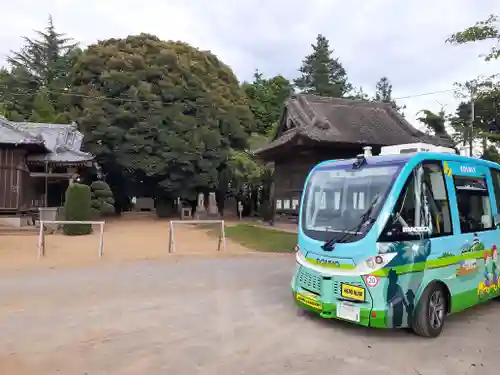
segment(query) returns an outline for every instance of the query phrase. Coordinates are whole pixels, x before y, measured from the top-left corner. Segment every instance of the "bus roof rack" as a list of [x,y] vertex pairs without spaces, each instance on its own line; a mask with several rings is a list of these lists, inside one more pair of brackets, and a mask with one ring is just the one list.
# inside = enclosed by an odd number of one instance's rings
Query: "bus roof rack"
[[409,144],[402,144],[398,145],[386,146],[382,147],[380,155],[385,155],[404,154],[420,152],[434,152],[443,153],[456,154],[456,150],[451,148],[424,143],[411,143]]

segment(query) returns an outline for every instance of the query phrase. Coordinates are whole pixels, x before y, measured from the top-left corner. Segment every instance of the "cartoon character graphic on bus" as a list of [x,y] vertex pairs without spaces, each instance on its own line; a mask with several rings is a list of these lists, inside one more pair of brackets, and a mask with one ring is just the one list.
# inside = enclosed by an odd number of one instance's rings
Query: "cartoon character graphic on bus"
[[498,267],[498,251],[495,245],[493,245],[492,248],[492,267],[491,265],[492,270],[493,284],[498,286],[499,282]]
[[499,293],[500,291],[500,283],[498,257],[498,250],[496,246],[497,245],[493,245],[491,251],[484,251],[484,266],[483,281],[481,281],[478,287],[478,296],[481,298],[488,298]]
[[484,254],[485,267],[484,268],[484,285],[487,287],[491,286],[490,285],[490,275],[489,270],[491,261],[491,257],[489,253],[489,252],[486,251]]
[[408,308],[408,304],[405,297],[402,287],[398,283],[398,276],[395,270],[391,269],[388,274],[388,278],[387,301],[389,308],[392,309],[392,326],[395,328],[402,326],[403,320],[404,308]]

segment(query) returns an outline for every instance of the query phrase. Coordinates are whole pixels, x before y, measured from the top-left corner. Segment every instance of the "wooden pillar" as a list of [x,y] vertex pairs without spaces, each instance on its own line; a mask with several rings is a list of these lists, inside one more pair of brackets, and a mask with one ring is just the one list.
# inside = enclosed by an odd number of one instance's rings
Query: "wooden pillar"
[[271,215],[270,226],[274,226],[276,214],[276,208],[275,185],[276,167],[276,163],[273,163],[272,166],[273,170],[271,178],[271,183],[269,195],[269,203],[272,211]]
[[21,171],[19,165],[16,170],[16,185],[15,187],[17,195],[16,200],[16,209],[19,210],[21,209],[21,196],[22,192],[21,179]]
[[48,207],[48,175],[47,177],[48,171],[48,163],[46,160],[45,165],[45,186],[44,203],[44,207]]

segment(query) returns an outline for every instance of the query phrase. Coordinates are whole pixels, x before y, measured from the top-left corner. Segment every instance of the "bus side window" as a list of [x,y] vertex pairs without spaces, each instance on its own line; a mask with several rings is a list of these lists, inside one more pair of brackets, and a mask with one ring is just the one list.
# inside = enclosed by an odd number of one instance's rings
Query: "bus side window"
[[[417,166],[411,174],[402,191],[386,225],[380,237],[380,241],[395,241],[416,240],[422,238],[422,236],[431,237],[437,237],[453,234],[448,197],[443,174],[440,162],[425,162],[421,166]],[[419,197],[415,194],[420,192]]]
[[412,227],[414,226],[415,198],[414,200],[415,174],[416,173],[412,172],[400,194],[392,212],[380,237],[379,241],[390,241],[388,242],[404,240],[407,235],[404,228]]
[[470,233],[494,229],[493,223],[492,210],[490,202],[487,183],[485,178],[476,177],[454,176],[454,181],[458,207],[461,231],[463,233]]
[[431,216],[432,226],[432,237],[436,237],[448,235],[452,235],[453,231],[451,217],[449,201],[441,162],[434,163],[430,162],[424,164],[424,188]]
[[494,194],[496,199],[497,211],[498,214],[500,214],[500,171],[496,169],[490,169],[492,179],[493,183]]

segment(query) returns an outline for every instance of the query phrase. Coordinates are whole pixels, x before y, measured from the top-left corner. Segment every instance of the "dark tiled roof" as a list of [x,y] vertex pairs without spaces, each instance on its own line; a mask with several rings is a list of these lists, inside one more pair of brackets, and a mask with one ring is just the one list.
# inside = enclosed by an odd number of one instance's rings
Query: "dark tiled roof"
[[264,147],[254,152],[258,154],[273,149],[290,141],[296,137],[303,137],[315,141],[337,143],[347,143],[365,145],[381,146],[422,142],[449,147],[453,147],[449,139],[428,135],[415,128],[396,111],[389,103],[373,102],[336,98],[330,98],[299,94],[291,97],[285,105],[285,115],[281,121],[292,121],[293,127],[285,131]]
[[32,154],[28,155],[27,160],[31,162],[47,162],[62,163],[66,162],[73,163],[81,163],[92,160],[94,156],[81,150],[83,138],[83,134],[79,132],[75,123],[71,124],[52,124],[40,123],[18,122],[11,122],[0,116],[0,143],[15,144],[39,144],[45,147],[46,153]]

